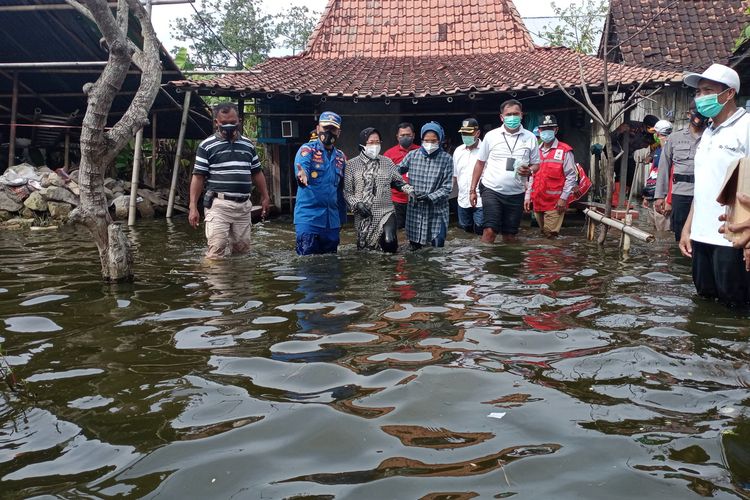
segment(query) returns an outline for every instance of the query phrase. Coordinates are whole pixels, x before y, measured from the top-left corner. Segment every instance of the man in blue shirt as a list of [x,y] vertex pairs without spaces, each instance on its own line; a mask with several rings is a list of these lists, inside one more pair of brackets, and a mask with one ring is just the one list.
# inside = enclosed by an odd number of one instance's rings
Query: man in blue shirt
[[341,132],[341,117],[335,113],[327,111],[320,115],[317,130],[318,138],[305,144],[298,150],[295,159],[295,169],[298,186],[294,215],[296,235],[296,252],[301,255],[336,253],[339,242],[339,234],[341,227],[346,220],[346,202],[343,195],[344,182],[345,154],[334,146]]

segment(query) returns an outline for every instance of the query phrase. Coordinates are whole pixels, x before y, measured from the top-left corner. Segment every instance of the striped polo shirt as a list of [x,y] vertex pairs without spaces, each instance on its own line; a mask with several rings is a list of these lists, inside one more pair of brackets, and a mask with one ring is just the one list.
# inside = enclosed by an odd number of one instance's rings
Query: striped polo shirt
[[205,176],[207,181],[207,189],[218,193],[222,193],[233,196],[246,196],[251,193],[252,185],[251,175],[261,170],[261,165],[255,148],[247,137],[241,136],[238,140],[231,142],[217,135],[213,135],[201,142],[197,150],[193,174]]

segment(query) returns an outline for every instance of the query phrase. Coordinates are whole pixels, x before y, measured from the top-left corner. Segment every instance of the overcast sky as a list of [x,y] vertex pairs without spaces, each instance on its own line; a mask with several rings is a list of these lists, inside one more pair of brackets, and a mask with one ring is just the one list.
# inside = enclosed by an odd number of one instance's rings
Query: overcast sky
[[[158,35],[165,47],[171,52],[172,48],[181,44],[171,37],[170,23],[176,18],[189,16],[195,12],[190,5],[183,4],[181,5],[153,5],[152,10],[152,20]],[[549,16],[553,14],[550,0],[516,0],[515,4],[519,12],[524,18],[525,23],[532,34],[539,31],[543,26],[552,21],[547,19],[529,19],[529,17]],[[293,5],[305,5],[309,8],[322,13],[328,0],[288,0],[284,2],[270,1],[259,2],[265,11],[271,13],[278,13]],[[556,0],[556,5],[565,6],[581,0]],[[196,0],[195,6],[198,11],[203,12],[203,0]],[[272,54],[274,56],[287,55],[284,51],[275,50]],[[537,43],[544,44],[540,39],[534,38]]]

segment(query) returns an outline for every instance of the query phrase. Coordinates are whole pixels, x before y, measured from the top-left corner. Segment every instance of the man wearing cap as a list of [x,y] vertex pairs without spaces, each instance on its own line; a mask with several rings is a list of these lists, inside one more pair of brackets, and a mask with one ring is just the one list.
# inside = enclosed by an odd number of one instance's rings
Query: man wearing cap
[[346,159],[344,154],[334,146],[340,134],[341,126],[341,117],[335,113],[327,111],[320,114],[317,130],[317,139],[309,142],[300,147],[295,158],[295,168],[298,187],[294,213],[294,219],[296,235],[296,252],[301,255],[336,253],[340,239],[339,232],[346,219],[346,203],[343,194]]
[[481,235],[484,227],[483,214],[481,199],[477,199],[477,207],[472,207],[469,196],[474,167],[478,158],[479,148],[481,144],[479,123],[475,118],[468,118],[463,121],[459,130],[463,143],[456,148],[453,154],[453,173],[458,189],[457,208],[458,222],[459,226],[466,231]]
[[511,99],[501,103],[501,117],[503,124],[487,133],[481,144],[473,174],[469,194],[472,207],[478,206],[477,185],[481,194],[484,220],[483,242],[494,243],[498,234],[501,234],[504,242],[516,241],[522,215],[528,176],[539,168],[540,159],[537,138],[522,126],[522,105],[519,101]]
[[669,169],[660,170],[661,166],[660,159],[665,145],[668,144],[673,128],[672,123],[667,120],[660,120],[654,125],[655,148],[651,154],[650,162],[647,166],[648,172],[641,192],[642,196],[642,206],[648,210],[648,216],[650,221],[658,232],[666,232],[670,230],[670,219],[660,211],[656,210],[655,201],[655,194],[657,182],[659,177],[669,175]]
[[558,140],[556,136],[559,130],[558,123],[555,115],[545,114],[538,129],[542,143],[540,147],[540,166],[538,171],[533,175],[524,205],[525,210],[529,211],[532,206],[543,235],[548,238],[555,238],[559,233],[568,205],[568,198],[576,187],[577,183],[577,170],[572,149],[569,145]]
[[[396,136],[397,144],[385,151],[382,155],[392,160],[395,165],[399,166],[402,161],[408,153],[420,147],[414,143],[415,137],[415,129],[413,124],[409,122],[398,123]],[[405,229],[405,224],[408,199],[406,194],[395,188],[391,188],[391,197],[394,207],[397,229]],[[408,183],[408,174],[403,174],[402,177],[405,183]]]
[[421,130],[421,147],[417,150],[412,151],[404,158],[399,167],[399,173],[409,173],[409,182],[414,189],[413,201],[407,206],[406,233],[412,249],[416,250],[427,244],[437,247],[443,247],[446,239],[449,216],[449,206],[448,201],[452,188],[453,165],[451,156],[440,147],[444,139],[443,126],[433,121],[424,125]]
[[693,101],[687,114],[689,121],[688,127],[673,133],[668,141],[663,145],[659,163],[659,174],[657,178],[654,207],[656,211],[671,219],[671,226],[674,233],[675,241],[679,242],[684,225],[690,211],[693,199],[694,178],[694,157],[701,137],[706,127],[707,118],[699,114]]
[[248,138],[241,135],[241,124],[237,106],[229,101],[215,106],[213,110],[215,134],[201,142],[197,150],[189,191],[189,224],[196,229],[199,223],[198,201],[206,184],[207,190],[203,199],[207,245],[206,258],[211,259],[222,259],[228,251],[238,254],[246,253],[250,250],[251,218],[252,205],[250,198],[253,185],[257,186],[261,199],[263,218],[267,214],[270,203],[265,178],[255,148]]
[[743,109],[737,107],[735,100],[740,88],[740,78],[732,68],[718,64],[713,64],[701,74],[689,73],[684,78],[684,83],[697,89],[695,100],[697,112],[713,121],[706,129],[697,147],[694,163],[695,182],[693,203],[681,235],[679,246],[683,255],[692,258],[692,270],[693,280],[698,294],[705,297],[714,298],[730,306],[745,306],[750,304],[750,272],[745,269],[742,248],[732,248],[732,243],[718,232],[722,224],[718,218],[724,214],[724,209],[716,200],[724,181],[727,170],[736,160],[750,155],[750,115]]

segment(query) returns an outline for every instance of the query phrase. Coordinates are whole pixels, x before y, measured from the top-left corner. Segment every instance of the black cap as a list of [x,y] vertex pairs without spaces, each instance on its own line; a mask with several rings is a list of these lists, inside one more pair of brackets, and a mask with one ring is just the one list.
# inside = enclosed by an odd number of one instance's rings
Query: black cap
[[463,119],[461,128],[459,129],[459,133],[464,134],[472,134],[478,130],[479,130],[479,124],[477,120],[473,118],[468,118],[464,120]]
[[542,121],[538,124],[539,128],[558,127],[558,122],[556,116],[552,114],[546,114],[542,116]]

